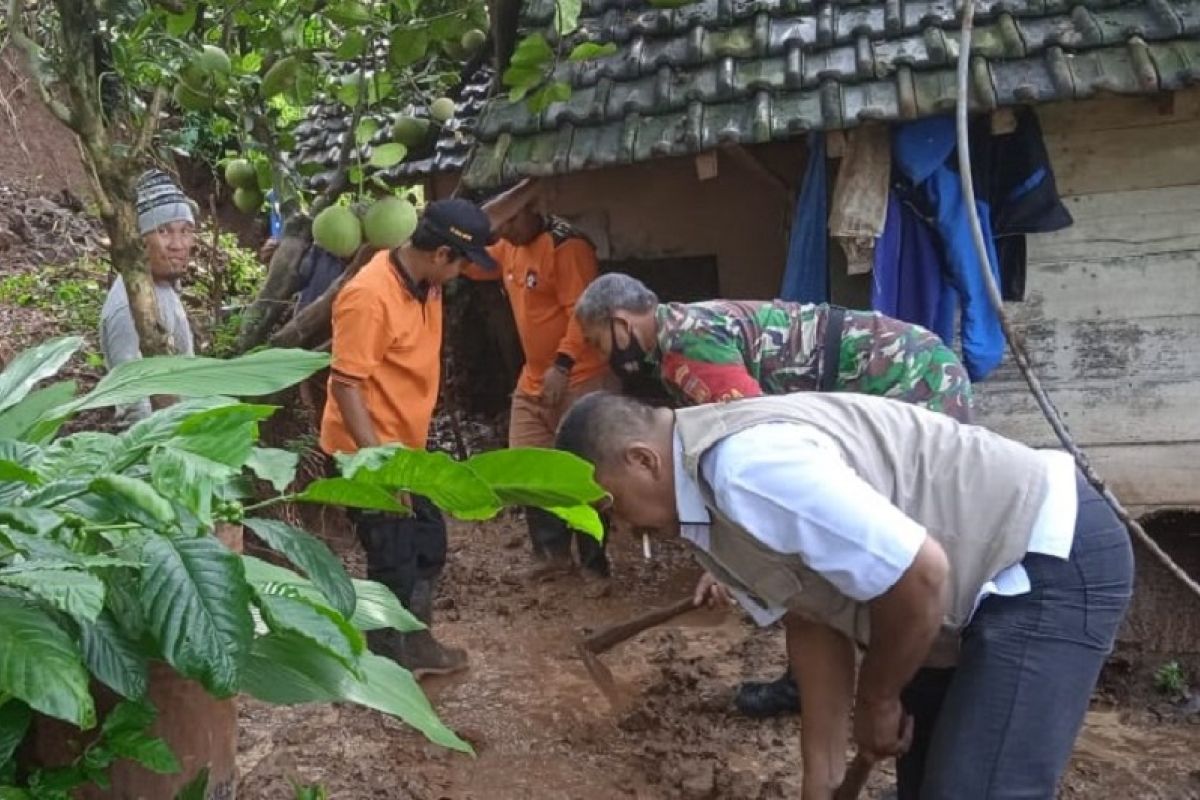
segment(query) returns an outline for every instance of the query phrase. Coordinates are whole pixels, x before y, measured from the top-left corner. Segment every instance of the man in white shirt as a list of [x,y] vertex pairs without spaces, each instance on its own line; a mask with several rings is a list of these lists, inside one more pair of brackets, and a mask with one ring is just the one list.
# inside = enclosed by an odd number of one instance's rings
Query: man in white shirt
[[[1112,646],[1131,593],[1132,559],[1127,535],[1118,519],[1062,453],[1032,450],[995,434],[907,404],[860,395],[812,394],[770,397],[678,410],[652,409],[623,397],[595,393],[576,403],[561,425],[557,445],[595,463],[597,479],[612,495],[612,513],[619,524],[681,534],[694,548],[697,559],[729,586],[761,625],[783,618],[790,659],[800,683],[805,800],[829,800],[842,778],[851,707],[858,750],[874,760],[905,754],[915,720],[933,729],[923,762],[898,771],[901,799],[962,800],[969,798],[1053,798],[1103,663]],[[935,642],[952,644],[953,677],[938,692],[905,693],[920,668],[945,655]],[[855,644],[864,652],[855,681]]]
[[[177,289],[178,282],[185,276],[195,242],[194,204],[164,172],[150,169],[139,178],[137,189],[138,228],[144,242],[147,260],[154,286],[159,317],[166,330],[175,354],[194,355],[194,343],[189,321]],[[110,289],[101,312],[100,345],[108,369],[142,357],[138,335],[133,320],[123,279],[119,276]],[[128,424],[151,414],[151,399],[147,398],[118,410],[119,419]]]

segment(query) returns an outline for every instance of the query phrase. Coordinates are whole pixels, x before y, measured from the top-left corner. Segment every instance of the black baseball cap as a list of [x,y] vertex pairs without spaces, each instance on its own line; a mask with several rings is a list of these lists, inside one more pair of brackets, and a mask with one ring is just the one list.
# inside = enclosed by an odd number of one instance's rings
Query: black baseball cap
[[430,230],[445,241],[447,245],[457,250],[474,263],[488,270],[494,270],[499,266],[486,249],[494,240],[489,219],[485,213],[475,204],[463,199],[457,198],[431,202],[424,210],[424,221]]

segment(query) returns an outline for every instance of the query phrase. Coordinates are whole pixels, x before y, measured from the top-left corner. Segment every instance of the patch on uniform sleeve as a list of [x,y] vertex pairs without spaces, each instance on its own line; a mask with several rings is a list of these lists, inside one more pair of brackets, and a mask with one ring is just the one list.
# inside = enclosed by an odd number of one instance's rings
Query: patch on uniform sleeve
[[537,272],[532,270],[527,272],[525,279],[525,287],[528,289],[535,289],[538,285],[539,281]]

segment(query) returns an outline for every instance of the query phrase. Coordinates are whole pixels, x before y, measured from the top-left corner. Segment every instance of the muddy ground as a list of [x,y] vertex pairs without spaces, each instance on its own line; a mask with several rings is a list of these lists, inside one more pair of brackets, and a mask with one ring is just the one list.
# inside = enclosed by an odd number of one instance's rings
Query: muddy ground
[[[438,632],[446,641],[470,649],[473,667],[464,675],[425,684],[440,716],[476,746],[477,758],[445,752],[377,713],[346,707],[269,708],[247,700],[243,705],[240,749],[241,797],[291,800],[290,779],[322,783],[332,798],[386,798],[390,800],[598,800],[609,798],[725,798],[745,800],[799,797],[798,720],[750,721],[731,713],[731,686],[746,676],[776,676],[783,667],[782,633],[755,630],[736,612],[697,611],[643,635],[604,656],[629,702],[616,712],[590,681],[573,648],[581,632],[673,600],[692,586],[698,571],[678,546],[660,545],[648,563],[633,542],[614,542],[615,569],[610,595],[601,597],[574,577],[526,587],[504,578],[529,563],[523,528],[514,518],[489,523],[452,525],[450,562],[443,585]],[[1200,718],[1160,713],[1146,704],[1120,706],[1102,692],[1096,699],[1060,797],[1200,800]],[[326,512],[326,537],[357,566],[361,558],[337,513]],[[892,778],[886,767],[873,780],[866,796],[878,799]]]

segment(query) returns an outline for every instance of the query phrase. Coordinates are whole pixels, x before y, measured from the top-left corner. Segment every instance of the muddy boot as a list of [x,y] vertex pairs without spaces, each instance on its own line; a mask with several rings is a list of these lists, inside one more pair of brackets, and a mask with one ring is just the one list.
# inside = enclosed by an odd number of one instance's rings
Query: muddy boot
[[734,699],[735,706],[740,713],[751,718],[765,718],[800,713],[800,702],[797,688],[790,669],[777,679],[769,682],[745,682],[741,684]]
[[435,639],[431,631],[435,585],[433,580],[420,579],[414,587],[409,610],[427,626],[426,630],[402,635],[401,657],[397,661],[419,679],[426,676],[445,675],[464,670],[468,664],[467,653],[461,649],[444,646]]
[[526,507],[525,513],[535,564],[530,568],[518,571],[515,575],[517,583],[534,583],[548,580],[571,573],[575,569],[570,553],[571,537],[565,523],[551,513],[535,507]]

